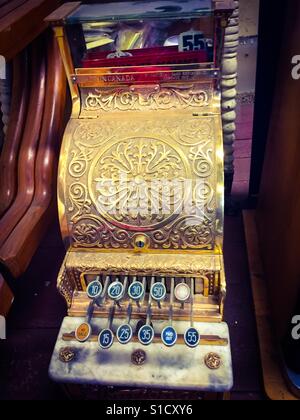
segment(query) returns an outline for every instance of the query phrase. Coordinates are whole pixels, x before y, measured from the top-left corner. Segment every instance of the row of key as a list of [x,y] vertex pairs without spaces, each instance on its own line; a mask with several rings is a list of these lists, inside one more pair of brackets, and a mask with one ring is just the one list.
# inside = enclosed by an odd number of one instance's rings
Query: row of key
[[[90,322],[92,318],[95,305],[101,307],[107,295],[114,303],[108,321],[108,326],[100,332],[98,339],[99,347],[106,350],[112,346],[114,339],[114,334],[111,328],[112,324],[115,305],[120,306],[120,302],[124,296],[126,289],[130,300],[127,311],[127,321],[117,329],[116,336],[119,343],[126,344],[130,342],[133,336],[133,330],[130,323],[133,301],[139,306],[143,300],[146,292],[147,278],[143,277],[141,282],[137,277],[133,277],[132,281],[129,285],[128,277],[126,275],[122,283],[117,277],[112,283],[109,276],[107,276],[102,286],[99,276],[93,281],[88,284],[86,293],[91,301],[88,309],[87,320],[76,329],[75,336],[79,342],[84,342],[88,340],[92,332]],[[186,345],[192,348],[198,346],[200,339],[199,331],[193,327],[193,309],[194,279],[190,279],[191,287],[183,281],[179,283],[175,286],[175,278],[171,278],[170,298],[169,307],[169,325],[164,328],[161,334],[161,340],[168,348],[176,344],[178,336],[176,331],[172,324],[173,312],[173,304],[174,298],[181,303],[183,308],[185,302],[191,301],[191,326],[184,332],[184,341]],[[152,343],[155,336],[155,332],[151,324],[151,309],[152,301],[155,301],[160,309],[162,301],[166,299],[167,291],[164,277],[158,281],[152,276],[148,303],[146,323],[138,330],[138,339],[141,344],[148,345]]]

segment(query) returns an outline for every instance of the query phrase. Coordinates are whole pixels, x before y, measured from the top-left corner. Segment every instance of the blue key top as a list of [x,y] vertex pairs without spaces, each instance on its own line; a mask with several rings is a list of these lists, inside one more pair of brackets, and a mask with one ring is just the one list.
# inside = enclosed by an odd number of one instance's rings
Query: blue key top
[[164,284],[160,282],[157,282],[152,285],[150,292],[152,298],[156,301],[160,301],[164,299],[166,295],[166,288]]
[[154,329],[149,325],[143,325],[145,326],[141,327],[138,333],[138,338],[141,344],[146,345],[148,345],[153,341],[155,333],[154,334]]
[[122,344],[126,344],[131,340],[133,333],[132,327],[128,324],[124,324],[119,327],[116,334],[118,341]]
[[107,349],[111,347],[113,343],[114,339],[114,337],[113,332],[109,329],[103,329],[99,335],[98,340],[99,346],[103,349]]
[[87,296],[91,299],[96,299],[100,297],[102,292],[102,284],[97,280],[90,282],[89,285],[87,287],[87,292],[86,290]]
[[165,327],[161,334],[161,338],[163,343],[167,346],[170,347],[174,345],[176,343],[177,339],[177,333],[175,329],[171,326],[166,326],[168,327]]
[[140,282],[135,282],[131,283],[128,289],[128,294],[131,299],[135,300],[139,300],[143,297],[145,292],[144,287],[144,285]]
[[113,300],[119,300],[123,297],[124,293],[124,287],[122,283],[117,281],[110,284],[110,285],[108,289],[108,296]]
[[198,346],[199,343],[201,338],[199,333],[198,330],[192,327],[188,329],[187,329],[184,335],[184,340],[187,346],[192,347],[192,348]]

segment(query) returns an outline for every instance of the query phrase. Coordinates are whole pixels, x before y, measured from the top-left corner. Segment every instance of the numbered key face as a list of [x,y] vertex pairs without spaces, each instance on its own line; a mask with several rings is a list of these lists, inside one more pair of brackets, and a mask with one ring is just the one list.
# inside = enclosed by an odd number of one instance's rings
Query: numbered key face
[[131,340],[133,333],[132,327],[128,324],[126,324],[120,326],[117,331],[117,337],[118,341],[122,344],[126,344]]
[[84,342],[88,340],[92,332],[91,327],[88,323],[83,323],[76,329],[75,334],[76,340],[80,342]]
[[174,291],[175,297],[178,301],[182,302],[186,302],[189,298],[191,293],[190,287],[185,283],[181,283],[176,286]]
[[135,282],[131,284],[130,285],[128,289],[128,294],[131,299],[136,300],[140,300],[144,295],[145,290],[144,289],[144,285],[140,282]]
[[123,297],[124,293],[124,287],[122,283],[120,282],[114,282],[109,286],[108,291],[108,297],[114,300],[119,300]]
[[99,346],[103,349],[107,349],[111,347],[113,343],[114,339],[114,337],[113,332],[109,329],[103,329],[99,335],[98,340]]
[[177,333],[175,329],[171,326],[165,327],[161,334],[161,338],[163,343],[167,346],[170,347],[174,345],[176,343],[177,339]]
[[166,288],[164,284],[160,282],[158,282],[153,284],[150,291],[151,295],[152,298],[157,301],[161,301],[165,298],[166,294]]
[[145,325],[139,329],[138,338],[141,344],[146,345],[148,345],[153,341],[155,333],[154,334],[154,329],[149,325]]
[[90,283],[89,284],[87,288],[87,296],[91,299],[96,299],[100,297],[103,289],[101,284],[100,281],[96,280]]
[[194,328],[190,328],[185,332],[184,336],[184,340],[187,346],[188,345],[190,347],[197,347],[200,341],[200,335],[198,331]]

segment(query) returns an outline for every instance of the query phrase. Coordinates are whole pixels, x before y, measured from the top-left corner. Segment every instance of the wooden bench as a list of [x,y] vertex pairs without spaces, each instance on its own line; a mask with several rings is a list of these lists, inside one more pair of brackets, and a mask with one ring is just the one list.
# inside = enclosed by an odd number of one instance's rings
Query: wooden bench
[[34,194],[32,202],[16,226],[12,231],[0,249],[0,260],[9,270],[14,277],[18,277],[24,272],[36,250],[47,227],[53,213],[56,193],[56,179],[59,145],[62,134],[65,105],[66,79],[56,40],[52,37],[49,41],[48,46],[46,93],[46,98],[52,98],[46,101],[43,116],[41,132],[35,165]]
[[0,316],[2,316],[6,317],[10,308],[11,304],[13,303],[14,297],[9,287],[6,283],[2,275],[0,273]]

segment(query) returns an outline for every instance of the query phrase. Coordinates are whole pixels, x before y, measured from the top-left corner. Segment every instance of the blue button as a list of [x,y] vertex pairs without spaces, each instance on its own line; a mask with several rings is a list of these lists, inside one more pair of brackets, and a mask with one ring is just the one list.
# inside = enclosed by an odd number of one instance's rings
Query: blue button
[[174,345],[176,343],[177,339],[177,333],[175,329],[171,326],[167,326],[162,332],[161,334],[161,338],[163,342],[165,345],[170,347]]
[[141,344],[146,345],[148,345],[153,341],[155,333],[154,334],[154,329],[149,325],[143,325],[145,326],[141,327],[138,333],[138,338]]
[[143,284],[140,282],[134,282],[129,286],[128,290],[128,294],[131,299],[136,300],[140,300],[143,296],[145,291],[144,288]]
[[87,286],[87,296],[91,299],[95,299],[99,298],[102,292],[102,284],[97,280],[96,280],[92,282]]
[[111,299],[115,300],[119,300],[123,297],[124,291],[124,287],[122,283],[118,281],[111,283],[108,289],[108,295]]
[[197,329],[191,327],[185,332],[184,336],[184,340],[187,346],[188,345],[190,347],[194,347],[198,346],[201,337]]
[[113,332],[109,329],[103,329],[99,335],[98,340],[99,346],[103,349],[107,349],[111,347],[113,343],[114,339],[114,337]]
[[164,284],[160,282],[157,282],[152,285],[150,292],[153,299],[157,301],[160,301],[164,299],[166,295],[166,288]]
[[118,341],[122,344],[126,344],[131,340],[133,333],[132,327],[128,324],[124,324],[119,327],[116,334]]

